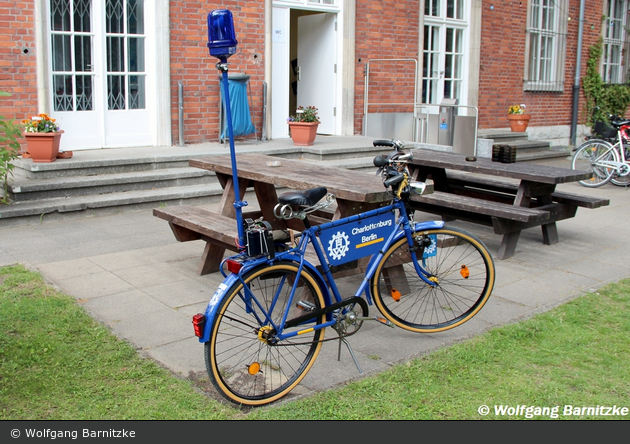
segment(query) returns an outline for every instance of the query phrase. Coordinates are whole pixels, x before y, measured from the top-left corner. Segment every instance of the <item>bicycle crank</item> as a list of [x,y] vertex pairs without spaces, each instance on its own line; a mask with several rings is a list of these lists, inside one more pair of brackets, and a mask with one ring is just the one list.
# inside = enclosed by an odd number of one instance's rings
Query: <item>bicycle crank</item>
[[333,304],[329,306],[313,310],[303,315],[287,321],[284,327],[285,329],[297,326],[308,321],[333,312],[339,309],[350,305],[357,304],[360,306],[363,312],[363,316],[367,316],[369,311],[367,303],[364,299],[354,296]]

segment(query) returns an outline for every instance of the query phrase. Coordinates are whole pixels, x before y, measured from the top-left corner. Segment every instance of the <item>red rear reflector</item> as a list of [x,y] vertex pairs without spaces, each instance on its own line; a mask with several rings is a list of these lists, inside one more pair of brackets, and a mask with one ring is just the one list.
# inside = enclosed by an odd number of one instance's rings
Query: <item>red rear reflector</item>
[[203,314],[199,313],[195,315],[194,314],[192,323],[193,323],[195,335],[200,338],[202,337],[205,323],[205,317]]
[[227,259],[226,262],[227,270],[232,273],[237,274],[240,270],[242,267],[242,263],[231,259]]

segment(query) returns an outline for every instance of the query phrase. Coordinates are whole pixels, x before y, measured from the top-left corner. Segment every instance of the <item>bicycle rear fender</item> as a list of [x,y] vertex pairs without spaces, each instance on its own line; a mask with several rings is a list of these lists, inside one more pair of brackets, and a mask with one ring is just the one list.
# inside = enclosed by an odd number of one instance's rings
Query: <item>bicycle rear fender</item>
[[[239,274],[231,273],[224,279],[215,292],[209,302],[204,313],[205,319],[203,330],[203,334],[199,339],[200,343],[208,342],[210,337],[210,331],[214,318],[221,303],[230,288],[240,280]],[[316,280],[322,292],[326,305],[332,304],[328,287],[322,276],[312,264],[304,262],[304,267]],[[299,263],[299,256],[289,254],[282,258],[292,262]],[[245,269],[242,274],[252,268],[253,266],[248,269]],[[256,263],[254,266],[260,265],[260,263]]]

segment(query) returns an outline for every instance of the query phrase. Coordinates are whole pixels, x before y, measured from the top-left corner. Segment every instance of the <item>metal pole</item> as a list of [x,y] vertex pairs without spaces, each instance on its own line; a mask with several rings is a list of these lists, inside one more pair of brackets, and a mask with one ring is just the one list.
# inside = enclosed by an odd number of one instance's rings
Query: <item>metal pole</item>
[[581,0],[580,5],[579,28],[578,32],[577,53],[575,77],[573,89],[573,94],[572,117],[571,126],[570,143],[574,146],[576,145],[578,112],[579,104],[580,78],[582,45],[584,17],[585,13],[585,0]]
[[222,80],[223,86],[228,135],[229,139],[231,160],[233,185],[235,196],[234,206],[235,208],[239,242],[239,247],[244,247],[245,243],[245,239],[242,209],[243,206],[247,206],[247,202],[241,201],[240,198],[239,184],[237,170],[236,157],[234,144],[233,127],[229,93],[228,69],[227,58],[222,58],[216,66],[219,71],[222,72]]
[[184,140],[184,129],[183,96],[183,83],[180,81],[178,81],[178,121],[179,143],[180,148],[185,145]]
[[262,127],[262,132],[261,139],[262,141],[266,141],[266,132],[267,110],[267,83],[263,81],[263,106]]

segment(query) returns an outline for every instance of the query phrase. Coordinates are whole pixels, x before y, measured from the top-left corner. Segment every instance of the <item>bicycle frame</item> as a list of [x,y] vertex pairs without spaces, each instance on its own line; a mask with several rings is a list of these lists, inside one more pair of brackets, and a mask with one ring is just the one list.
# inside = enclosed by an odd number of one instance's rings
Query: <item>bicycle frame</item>
[[[240,280],[243,284],[243,291],[250,305],[254,299],[247,295],[249,291],[243,280],[243,276],[249,271],[262,264],[285,260],[299,265],[299,274],[305,269],[315,277],[323,294],[326,307],[343,301],[325,254],[318,239],[319,235],[327,229],[345,226],[357,221],[391,212],[398,212],[398,217],[390,232],[377,253],[373,254],[368,264],[364,278],[353,296],[360,297],[364,294],[368,304],[373,305],[369,284],[383,255],[393,243],[405,236],[410,246],[413,245],[413,233],[444,227],[444,221],[429,221],[411,224],[404,203],[396,198],[392,204],[380,208],[308,228],[303,231],[298,245],[285,252],[276,253],[274,260],[266,257],[252,258],[242,255],[233,256],[224,260],[235,259],[241,261],[241,268],[236,273],[224,274],[225,278],[210,300],[205,312],[206,321],[199,342],[204,343],[210,340],[210,329],[217,310],[227,290]],[[280,325],[274,325],[270,319],[263,320],[273,325],[277,333],[276,337],[280,340],[298,335],[302,331],[293,331],[284,335],[282,328],[286,320],[286,311]],[[436,286],[429,278],[429,274],[419,265],[415,252],[412,252],[412,259],[419,276],[427,285]],[[322,274],[317,270],[316,266],[306,260],[306,250],[309,244],[313,246],[320,265],[322,266]],[[326,322],[311,327],[314,331],[334,325],[335,321],[328,312]],[[296,287],[291,292],[289,306],[293,304]],[[312,318],[303,323],[312,322]],[[265,323],[260,318],[261,326]],[[297,286],[297,281],[293,284]]]
[[594,161],[597,165],[610,168],[615,169],[615,173],[619,176],[627,176],[630,172],[630,168],[628,168],[628,160],[625,155],[625,143],[630,143],[630,138],[627,134],[626,131],[630,130],[630,125],[624,125],[618,128],[618,132],[617,141],[612,146],[619,157],[619,161],[604,160],[600,158],[604,155]]

